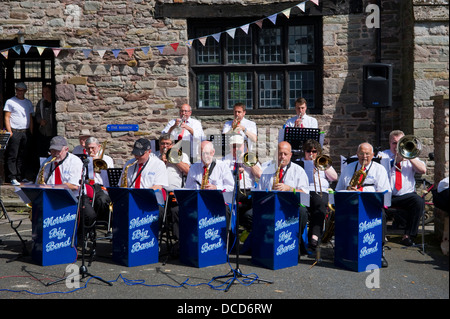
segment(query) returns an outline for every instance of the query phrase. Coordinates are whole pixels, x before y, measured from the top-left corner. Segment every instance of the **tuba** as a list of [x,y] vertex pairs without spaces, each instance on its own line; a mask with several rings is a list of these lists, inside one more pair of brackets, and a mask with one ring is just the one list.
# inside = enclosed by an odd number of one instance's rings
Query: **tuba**
[[120,187],[127,188],[128,188],[128,179],[127,181],[128,175],[128,171],[129,167],[130,167],[137,163],[137,160],[136,160],[132,162],[125,167],[122,173],[122,177],[120,185]]
[[416,157],[420,154],[422,148],[422,144],[420,140],[414,136],[412,135],[405,135],[398,141],[397,148],[397,154],[401,155],[403,158],[408,159],[412,159]]
[[93,162],[94,172],[96,173],[100,173],[101,170],[106,170],[108,167],[107,163],[103,160],[104,152],[106,147],[107,141],[106,141],[102,143],[101,150],[101,154],[98,159],[94,159]]
[[45,167],[57,159],[54,156],[51,160],[45,163],[44,164],[40,170],[38,174],[37,183],[38,184],[45,184],[44,174],[45,168]]

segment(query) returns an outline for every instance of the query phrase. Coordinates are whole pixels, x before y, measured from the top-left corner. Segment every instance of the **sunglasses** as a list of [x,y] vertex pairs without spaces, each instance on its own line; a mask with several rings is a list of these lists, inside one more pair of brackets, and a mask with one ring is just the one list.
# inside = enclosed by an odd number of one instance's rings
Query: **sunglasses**
[[317,153],[317,150],[307,150],[304,152],[313,153]]

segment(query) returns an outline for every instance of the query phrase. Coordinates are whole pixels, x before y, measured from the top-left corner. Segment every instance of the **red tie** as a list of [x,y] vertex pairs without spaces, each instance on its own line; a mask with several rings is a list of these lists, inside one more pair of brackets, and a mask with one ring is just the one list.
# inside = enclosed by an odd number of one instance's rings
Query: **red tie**
[[133,188],[140,188],[141,175],[140,172],[143,166],[143,163],[142,163],[140,164],[139,165],[138,173],[138,178],[137,176],[135,183],[135,187]]
[[283,174],[283,168],[280,168],[279,177],[279,182],[281,183],[282,182]]
[[402,177],[401,168],[401,164],[400,162],[395,164],[396,169],[395,180],[395,188],[396,190],[400,190],[402,187]]
[[59,163],[55,163],[55,185],[59,185],[62,184],[61,173],[59,166]]
[[[181,140],[183,137],[184,131],[184,127],[178,137],[178,140]],[[183,122],[184,124],[184,121]]]

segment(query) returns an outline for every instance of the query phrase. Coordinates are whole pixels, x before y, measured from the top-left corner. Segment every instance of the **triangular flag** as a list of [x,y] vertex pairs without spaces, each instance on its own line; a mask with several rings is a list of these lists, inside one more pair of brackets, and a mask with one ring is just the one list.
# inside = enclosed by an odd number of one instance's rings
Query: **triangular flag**
[[291,8],[289,8],[283,11],[282,12],[289,20],[290,16]]
[[117,58],[121,50],[119,49],[112,49],[114,50],[110,50],[112,51],[115,58]]
[[247,24],[242,26],[241,25],[241,29],[247,34],[248,34],[249,26],[249,24]]
[[135,48],[126,48],[125,50],[128,54],[131,58],[132,57],[134,52]]
[[296,6],[303,12],[305,12],[305,2],[303,2],[299,4]]
[[186,41],[185,44],[188,48],[191,48],[192,46],[193,40],[190,39]]
[[274,25],[276,24],[277,14],[274,14],[268,17],[268,18]]
[[39,55],[43,55],[42,54],[45,49],[45,47],[36,47],[39,53]]
[[163,54],[164,46],[165,45],[160,45],[155,47],[159,50],[160,54]]
[[213,34],[212,36],[219,44],[220,41],[221,33],[215,33],[217,34]]
[[146,56],[149,50],[149,47],[142,47],[141,49],[144,53]]
[[57,48],[53,48],[52,50],[53,52],[55,57],[57,57],[59,54],[61,50],[62,49]]
[[262,19],[255,22],[255,24],[259,26],[261,28],[262,28],[263,20]]
[[8,59],[8,55],[9,51],[7,50],[3,51],[1,51],[1,54],[7,59]]
[[20,46],[14,46],[13,49],[19,56],[21,54],[21,50]]
[[31,47],[32,46],[24,44],[22,45],[25,52],[27,54]]
[[199,41],[203,44],[201,45],[205,46],[207,38],[208,37],[201,37],[203,38],[199,38]]
[[175,50],[173,51],[177,51],[177,49],[179,45],[179,43],[173,43],[169,45]]
[[318,6],[319,5],[319,1],[317,0],[309,0]]
[[236,30],[236,28],[232,28],[234,29],[230,29],[226,31],[229,36],[234,39]]
[[88,58],[91,51],[91,49],[84,49],[82,50],[85,57],[86,58]]
[[100,49],[96,50],[100,57],[103,58],[103,57],[106,52],[106,50],[104,49]]

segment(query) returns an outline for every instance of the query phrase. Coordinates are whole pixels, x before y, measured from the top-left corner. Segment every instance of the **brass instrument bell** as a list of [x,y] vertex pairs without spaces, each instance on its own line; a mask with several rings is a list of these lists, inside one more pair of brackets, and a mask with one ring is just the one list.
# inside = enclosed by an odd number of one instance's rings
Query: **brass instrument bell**
[[420,154],[422,148],[422,144],[420,140],[414,136],[412,135],[405,135],[398,141],[397,148],[397,153],[406,159],[412,159],[416,157]]

